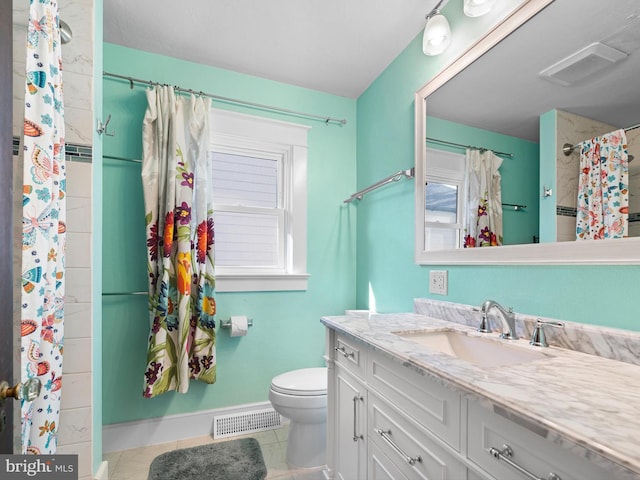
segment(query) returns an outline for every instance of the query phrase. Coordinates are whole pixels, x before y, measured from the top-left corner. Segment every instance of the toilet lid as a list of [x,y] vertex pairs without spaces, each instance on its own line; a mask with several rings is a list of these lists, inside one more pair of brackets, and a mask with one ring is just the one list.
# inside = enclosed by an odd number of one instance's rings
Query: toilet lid
[[320,395],[325,395],[327,392],[327,368],[311,368],[296,370],[284,373],[273,378],[271,385],[271,389],[277,392],[287,394],[303,396]]

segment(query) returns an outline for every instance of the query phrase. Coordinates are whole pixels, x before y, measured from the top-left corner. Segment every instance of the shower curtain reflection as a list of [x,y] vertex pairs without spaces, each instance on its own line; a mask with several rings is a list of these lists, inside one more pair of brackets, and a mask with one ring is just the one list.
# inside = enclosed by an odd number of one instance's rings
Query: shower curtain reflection
[[627,140],[625,130],[621,129],[583,142],[581,146],[578,196],[577,203],[576,240],[622,238],[628,235],[629,193]]
[[502,211],[501,178],[499,170],[503,160],[490,150],[467,149],[466,154],[466,216],[464,244],[465,248],[498,246],[503,244],[503,228]]

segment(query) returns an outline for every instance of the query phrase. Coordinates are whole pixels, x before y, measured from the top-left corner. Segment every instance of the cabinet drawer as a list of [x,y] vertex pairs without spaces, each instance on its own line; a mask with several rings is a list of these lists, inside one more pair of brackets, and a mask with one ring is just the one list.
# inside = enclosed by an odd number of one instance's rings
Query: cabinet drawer
[[410,367],[404,366],[379,353],[375,353],[370,356],[367,379],[369,386],[374,388],[393,403],[397,407],[402,409],[418,423],[442,439],[456,450],[460,450],[460,405],[461,399],[460,394],[456,391],[448,389],[433,379]]
[[601,480],[607,478],[613,478],[613,474],[602,469],[596,465],[566,449],[561,448],[545,438],[546,430],[537,424],[527,428],[474,402],[468,401],[468,458],[496,478],[524,479],[532,478],[521,472],[502,458],[490,454],[492,448],[501,451],[507,444],[512,451],[508,459],[539,478],[547,480],[552,472],[562,480]]
[[336,362],[358,377],[364,379],[366,370],[366,363],[367,347],[345,336],[336,333],[334,357]]
[[381,398],[377,396],[370,391],[368,397],[368,429],[370,445],[375,444],[406,477],[412,479],[428,479],[432,480],[459,479],[466,478],[466,467],[434,440],[426,431],[415,425],[413,420],[400,413]]
[[369,479],[372,480],[411,480],[406,476],[389,459],[376,444],[372,443],[370,446],[370,452],[368,465]]

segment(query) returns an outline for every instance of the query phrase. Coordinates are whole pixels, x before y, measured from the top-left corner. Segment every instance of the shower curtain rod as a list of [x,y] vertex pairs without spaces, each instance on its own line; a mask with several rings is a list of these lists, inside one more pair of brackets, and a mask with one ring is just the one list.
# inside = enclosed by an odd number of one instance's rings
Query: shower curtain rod
[[[227,97],[220,96],[200,91],[174,86],[175,91],[187,94],[201,95],[223,103],[233,104],[243,106],[295,116],[324,121],[325,125],[331,123],[342,125],[346,125],[347,119],[337,119],[330,117],[276,107]],[[145,80],[123,75],[103,71],[103,76],[120,79],[128,81],[131,89],[133,89],[134,83],[142,84],[151,86],[168,85],[160,82]]]
[[494,154],[502,156],[506,156],[512,158],[514,154],[505,152],[497,152],[485,147],[480,147],[468,145],[447,141],[442,140],[429,137],[425,137],[427,142],[432,142],[463,148],[469,148],[483,150],[491,150]]
[[137,295],[135,296],[142,295],[148,295],[148,291],[135,291],[133,292],[104,292],[103,291],[102,296],[122,296]]
[[[566,157],[567,156],[571,155],[575,149],[583,144],[586,140],[583,141],[578,143],[574,145],[567,143],[564,144],[562,150]],[[639,128],[640,128],[640,123],[622,129],[626,132]]]
[[502,206],[512,207],[515,211],[523,211],[527,208],[526,205],[516,204],[506,203],[502,203]]

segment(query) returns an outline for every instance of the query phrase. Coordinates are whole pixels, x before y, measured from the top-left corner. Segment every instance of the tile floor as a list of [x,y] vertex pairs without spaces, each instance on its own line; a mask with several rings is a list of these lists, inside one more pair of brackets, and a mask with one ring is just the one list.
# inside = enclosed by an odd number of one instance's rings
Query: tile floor
[[[105,454],[104,458],[109,464],[109,480],[147,480],[149,465],[155,457],[168,451],[222,441],[230,439],[215,440],[209,436],[183,440],[157,445],[109,453]],[[290,469],[285,460],[288,425],[284,425],[282,428],[253,434],[246,436],[256,438],[260,444],[263,456],[268,472],[266,479],[289,480],[323,480],[322,468],[314,469]]]

